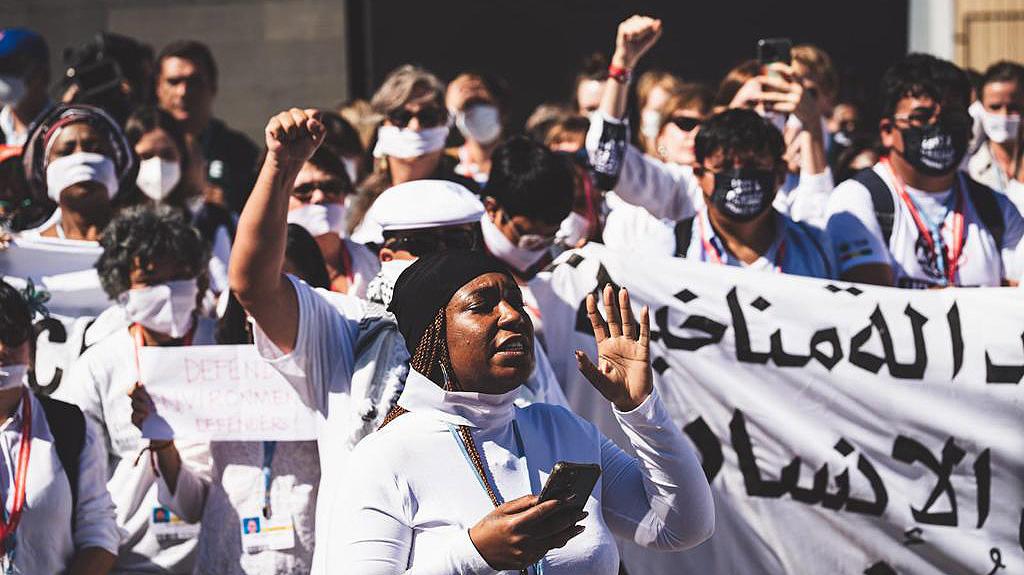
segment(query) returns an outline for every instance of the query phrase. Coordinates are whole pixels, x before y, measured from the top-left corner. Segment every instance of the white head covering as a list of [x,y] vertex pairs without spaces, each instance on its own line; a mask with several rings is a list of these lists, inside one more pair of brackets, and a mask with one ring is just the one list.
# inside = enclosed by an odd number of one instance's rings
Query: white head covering
[[359,229],[352,239],[362,243],[383,243],[383,233],[390,231],[437,228],[479,222],[484,212],[484,207],[479,197],[460,184],[443,180],[415,180],[394,186],[384,191],[376,200],[368,211]]

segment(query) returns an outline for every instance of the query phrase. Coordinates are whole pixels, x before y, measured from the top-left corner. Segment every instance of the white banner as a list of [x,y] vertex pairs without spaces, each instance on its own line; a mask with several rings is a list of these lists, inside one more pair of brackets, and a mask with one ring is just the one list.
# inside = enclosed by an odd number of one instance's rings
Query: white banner
[[628,288],[636,306],[650,305],[656,385],[674,417],[700,453],[716,498],[717,528],[712,540],[687,553],[661,554],[624,544],[623,558],[630,573],[694,573],[749,574],[836,573],[869,574],[1024,573],[1024,348],[1024,305],[1021,292],[1013,288],[910,291],[763,273],[632,253],[625,255],[593,245],[560,258],[558,266],[530,284],[544,314],[543,335],[554,368],[574,409],[619,442],[623,440],[607,405],[576,371],[573,349],[596,353],[583,302],[586,294],[609,281]]
[[46,306],[53,314],[74,318],[85,316],[96,316],[112,303],[100,285],[99,278],[94,266],[103,249],[95,242],[40,238],[15,237],[6,248],[0,250],[0,275],[12,280],[20,289],[24,284],[24,280],[31,278],[37,288],[50,293],[50,299]]
[[217,441],[289,441],[312,440],[317,439],[318,415],[291,385],[260,357],[252,345],[212,345],[179,347],[140,347],[141,380],[155,403],[155,412],[143,423],[143,437],[156,439],[182,438]]

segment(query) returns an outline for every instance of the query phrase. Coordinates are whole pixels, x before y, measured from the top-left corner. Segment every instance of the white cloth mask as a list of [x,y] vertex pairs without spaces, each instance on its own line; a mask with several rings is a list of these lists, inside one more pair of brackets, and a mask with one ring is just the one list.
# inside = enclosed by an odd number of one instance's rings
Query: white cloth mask
[[158,157],[153,157],[140,162],[138,174],[136,182],[141,191],[147,196],[155,201],[162,201],[167,198],[181,179],[181,168],[179,163]]
[[344,204],[332,203],[323,204],[305,204],[300,208],[287,212],[287,222],[296,224],[301,226],[315,238],[331,233],[341,234],[344,230],[346,211]]
[[643,136],[650,140],[656,139],[660,132],[662,118],[662,114],[658,110],[650,109],[642,112],[641,117],[641,132]]
[[985,135],[992,141],[999,144],[1017,140],[1019,132],[1021,119],[1019,114],[1014,114],[1006,115],[993,113],[983,109],[981,117],[981,122]]
[[563,220],[555,237],[555,242],[570,249],[575,247],[582,239],[586,237],[590,227],[590,222],[582,215],[576,212],[570,212],[569,216]]
[[489,252],[502,261],[520,272],[526,272],[536,265],[548,251],[547,247],[536,250],[527,250],[512,243],[504,234],[490,219],[486,213],[482,218],[481,223],[484,241]]
[[0,106],[16,106],[24,96],[27,90],[24,80],[20,77],[9,75],[0,75]]
[[79,152],[50,161],[46,169],[47,193],[51,200],[59,204],[61,192],[71,186],[85,182],[95,182],[104,186],[111,200],[117,194],[119,187],[118,179],[113,161],[109,158],[101,154],[89,152]]
[[382,262],[380,270],[376,276],[371,280],[367,287],[367,300],[381,304],[385,307],[390,305],[393,294],[394,287],[397,282],[399,276],[410,266],[417,260],[413,259],[393,260]]
[[175,339],[184,337],[193,326],[199,288],[195,279],[169,281],[171,282],[129,290],[119,296],[119,302],[126,312],[129,320],[155,332],[167,335]]
[[497,107],[489,104],[477,104],[458,112],[455,117],[456,126],[465,138],[474,140],[484,145],[492,143],[498,139],[502,130],[500,113]]
[[0,366],[0,390],[6,390],[20,387],[27,384],[27,374],[29,368],[27,364],[13,364]]
[[381,126],[378,131],[378,140],[373,153],[374,157],[380,158],[385,156],[406,159],[413,158],[443,149],[449,130],[448,126],[439,126],[418,131],[409,129],[401,129],[395,126]]

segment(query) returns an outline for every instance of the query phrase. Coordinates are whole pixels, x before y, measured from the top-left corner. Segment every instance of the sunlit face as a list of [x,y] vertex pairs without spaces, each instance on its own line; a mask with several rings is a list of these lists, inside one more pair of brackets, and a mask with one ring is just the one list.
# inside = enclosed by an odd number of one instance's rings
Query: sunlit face
[[208,118],[212,110],[212,103],[216,92],[212,78],[207,77],[202,68],[193,62],[184,58],[170,57],[164,59],[161,64],[157,81],[156,94],[159,105],[177,120],[184,121]]
[[532,373],[534,366],[533,325],[525,310],[520,290],[514,281],[504,274],[488,273],[476,278],[459,289],[449,302],[445,316],[449,357],[462,390],[494,394],[506,393],[522,385]]
[[664,161],[680,165],[694,165],[696,161],[694,149],[696,136],[699,131],[699,124],[703,118],[698,108],[690,108],[676,111],[670,119],[663,126],[656,141],[656,150],[660,158]]
[[[111,142],[101,130],[87,122],[75,122],[59,129],[55,135],[46,158],[48,164],[59,158],[82,152],[97,153],[110,158],[114,153]],[[108,201],[109,196],[102,182],[86,181],[75,184],[64,189],[61,193],[62,201],[71,198],[78,200],[90,199],[94,198],[101,201]]]
[[308,204],[317,204],[324,205],[333,203],[338,204],[343,203],[345,198],[348,187],[347,183],[340,177],[325,171],[310,162],[305,162],[294,182],[292,193],[289,197],[289,211],[301,208]]
[[884,118],[880,121],[881,133],[881,140],[884,147],[894,150],[902,155],[905,150],[901,130],[910,127],[922,127],[936,123],[943,105],[927,94],[917,95],[907,95],[898,101],[892,118]]
[[135,151],[141,160],[145,160],[157,157],[170,162],[181,163],[181,154],[177,146],[174,141],[168,133],[162,129],[158,128],[144,134],[134,146]]
[[983,87],[981,100],[985,110],[993,114],[1000,114],[1005,115],[1020,114],[1024,106],[1024,90],[1020,89],[1016,82],[990,82]]
[[603,94],[605,85],[605,81],[591,79],[587,79],[580,82],[576,95],[578,106],[578,112],[583,115],[589,116],[599,108]]

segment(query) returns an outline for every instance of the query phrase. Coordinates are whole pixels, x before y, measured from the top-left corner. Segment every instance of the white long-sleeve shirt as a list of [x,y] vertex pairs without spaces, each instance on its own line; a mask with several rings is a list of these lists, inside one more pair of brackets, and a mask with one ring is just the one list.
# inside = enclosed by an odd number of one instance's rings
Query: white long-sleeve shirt
[[[564,573],[617,574],[620,561],[613,534],[653,549],[679,549],[691,547],[707,539],[714,529],[714,511],[710,488],[692,448],[669,417],[655,392],[633,411],[614,413],[638,456],[627,455],[589,423],[561,407],[535,404],[523,409],[514,406],[515,391],[500,395],[445,392],[424,376],[411,371],[399,404],[409,411],[360,443],[352,454],[330,518],[336,538],[327,550],[327,560],[338,572],[377,575],[404,573],[421,575],[494,574],[471,540],[467,531],[494,508],[449,426],[468,425],[501,500],[508,501],[540,490],[557,461],[600,464],[603,472],[584,508],[590,515],[580,523],[587,528],[564,547],[550,551],[543,559],[545,575]],[[526,453],[519,453],[514,428],[519,430]]]
[[[106,457],[93,427],[87,422],[85,439],[79,460],[78,493],[74,527],[71,521],[73,500],[70,485],[57,453],[52,433],[41,403],[29,392],[31,403],[31,446],[26,486],[26,497],[20,522],[15,534],[14,573],[29,575],[63,573],[70,565],[76,553],[87,548],[100,548],[116,555],[121,535],[115,520],[114,506],[106,486]],[[0,484],[5,497],[6,517],[10,516],[14,498],[13,482],[23,431],[23,408],[20,403],[16,413],[0,426]]]
[[[117,525],[126,532],[112,573],[191,573],[197,544],[194,537],[160,542],[149,526],[154,509],[163,505],[159,500],[160,483],[146,456],[135,465],[137,456],[149,443],[131,421],[132,407],[128,394],[139,378],[135,361],[134,342],[126,325],[117,329],[85,351],[71,367],[53,396],[79,406],[91,423],[95,425],[107,453],[110,472],[107,484],[117,508]],[[203,466],[208,460],[208,448],[205,444],[177,442],[179,453],[187,466]],[[212,344],[215,324],[208,320],[200,320],[194,336],[194,344]],[[203,492],[206,485],[187,474],[179,478],[176,493]]]

